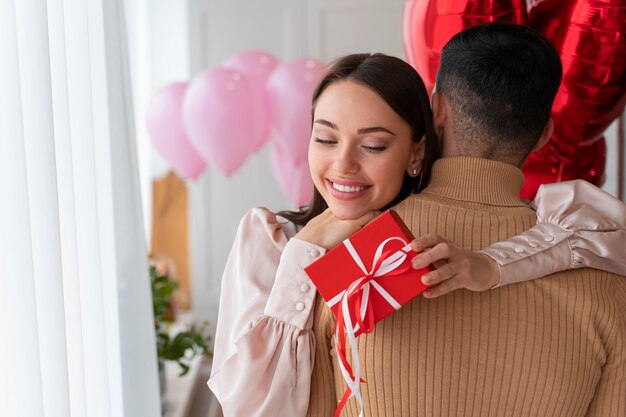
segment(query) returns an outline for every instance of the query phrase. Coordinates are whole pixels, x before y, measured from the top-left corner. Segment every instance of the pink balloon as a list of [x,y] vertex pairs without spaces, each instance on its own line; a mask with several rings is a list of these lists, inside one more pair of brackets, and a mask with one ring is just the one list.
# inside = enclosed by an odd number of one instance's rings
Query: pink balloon
[[294,162],[306,161],[311,128],[311,101],[314,90],[326,70],[324,64],[316,60],[304,58],[284,63],[273,72],[267,84],[267,93],[269,102],[270,122],[275,135],[272,140],[276,140]]
[[222,66],[239,71],[247,76],[250,84],[251,93],[254,95],[253,100],[258,101],[262,120],[262,134],[259,141],[254,147],[255,151],[259,150],[265,143],[269,137],[270,133],[268,105],[267,99],[265,93],[266,84],[272,72],[279,66],[280,62],[277,58],[268,52],[259,50],[248,50],[239,53],[228,59]]
[[210,164],[229,177],[238,170],[253,150],[255,144],[259,142],[262,131],[261,113],[258,102],[254,101],[247,78],[240,71],[218,67],[199,74],[190,85],[183,103],[183,121],[192,144],[201,156]]
[[182,103],[188,85],[185,81],[168,85],[159,90],[152,99],[147,114],[147,128],[154,147],[159,153],[171,166],[178,175],[187,179],[197,179],[206,167],[205,161],[200,157],[191,144],[184,129],[182,121]]
[[294,162],[278,143],[273,142],[271,146],[270,151],[270,158],[273,174],[283,192],[289,201],[298,206],[306,205],[311,199],[313,194],[313,183],[307,158],[298,163]]
[[223,67],[237,70],[245,74],[252,83],[265,84],[274,70],[280,65],[280,61],[275,56],[268,52],[260,50],[247,50],[236,54],[231,57],[224,63]]

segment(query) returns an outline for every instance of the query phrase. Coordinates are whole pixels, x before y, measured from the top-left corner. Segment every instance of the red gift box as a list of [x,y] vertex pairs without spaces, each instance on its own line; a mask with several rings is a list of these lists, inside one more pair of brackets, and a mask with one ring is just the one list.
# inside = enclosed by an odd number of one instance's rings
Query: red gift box
[[[334,337],[339,364],[341,372],[348,387],[335,412],[337,417],[348,399],[354,396],[362,409],[363,401],[360,391],[360,364],[355,339],[360,333],[372,331],[376,323],[395,311],[429,287],[421,282],[421,276],[431,269],[412,269],[411,260],[416,254],[408,245],[415,238],[395,211],[387,211],[319,259],[304,269],[337,318]],[[349,343],[352,359],[352,365],[348,362],[346,353],[346,338]]]
[[[362,278],[369,283],[369,307],[363,321],[368,331],[373,325],[395,311],[428,288],[421,280],[421,276],[429,271],[429,269],[412,269],[410,261],[417,254],[407,247],[414,237],[396,212],[390,210],[384,213],[342,243],[304,269],[337,318],[341,304],[341,298],[354,282]],[[370,274],[379,265],[378,272],[386,272],[379,267],[385,259],[393,261],[393,256],[403,256],[397,261],[402,263],[389,273],[375,277]],[[355,310],[355,304],[363,305],[363,297],[353,296],[351,310]],[[356,315],[351,313],[352,323],[358,323]],[[359,325],[355,337],[364,331]],[[375,259],[378,251],[379,258]],[[352,249],[356,251],[356,258]],[[362,263],[360,267],[358,258]]]

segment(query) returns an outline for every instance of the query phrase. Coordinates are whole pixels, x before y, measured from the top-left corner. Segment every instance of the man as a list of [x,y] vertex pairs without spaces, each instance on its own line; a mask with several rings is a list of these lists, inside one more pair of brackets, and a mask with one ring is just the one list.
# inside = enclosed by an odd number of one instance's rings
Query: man
[[[436,299],[417,298],[378,324],[373,332],[357,338],[363,378],[368,382],[362,385],[365,416],[508,416],[626,416],[626,280],[616,275],[589,269],[581,269],[479,293],[461,290]],[[520,168],[530,152],[541,147],[552,135],[551,107],[561,79],[561,65],[555,49],[535,31],[527,27],[503,23],[491,23],[470,28],[452,38],[444,48],[433,101],[434,123],[442,143],[442,158],[435,163],[431,183],[422,193],[410,197],[395,208],[416,236],[437,233],[466,248],[476,250],[524,231],[535,223],[537,215],[518,198],[524,179]],[[318,347],[312,385],[319,388],[321,380],[333,385],[329,390],[311,390],[310,415],[331,415],[345,388],[329,340],[335,324],[326,308],[316,312]],[[349,400],[341,416],[357,416],[359,412],[357,401]],[[518,249],[524,251],[542,245],[540,241],[529,241]],[[547,235],[539,237],[548,242],[555,237]]]

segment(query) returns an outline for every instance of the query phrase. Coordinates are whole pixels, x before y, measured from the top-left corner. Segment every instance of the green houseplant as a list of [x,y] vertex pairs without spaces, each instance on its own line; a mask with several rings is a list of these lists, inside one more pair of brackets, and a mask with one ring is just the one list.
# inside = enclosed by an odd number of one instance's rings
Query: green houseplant
[[208,346],[210,339],[205,333],[206,329],[206,322],[199,330],[193,329],[180,331],[175,334],[171,334],[171,327],[173,319],[172,295],[178,286],[169,276],[165,268],[160,268],[154,264],[150,264],[150,275],[153,303],[154,321],[156,337],[157,353],[159,371],[162,372],[164,367],[164,361],[169,360],[177,362],[181,371],[179,376],[185,375],[189,370],[189,362],[198,355],[212,356]]

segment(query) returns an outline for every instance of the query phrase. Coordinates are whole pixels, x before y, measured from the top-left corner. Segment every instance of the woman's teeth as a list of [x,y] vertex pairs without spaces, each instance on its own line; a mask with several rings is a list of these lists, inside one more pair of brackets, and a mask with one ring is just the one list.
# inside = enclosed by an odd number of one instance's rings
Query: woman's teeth
[[356,187],[350,186],[346,186],[335,183],[332,183],[333,188],[342,192],[351,192],[349,193],[359,192],[365,189],[367,187],[363,186]]

